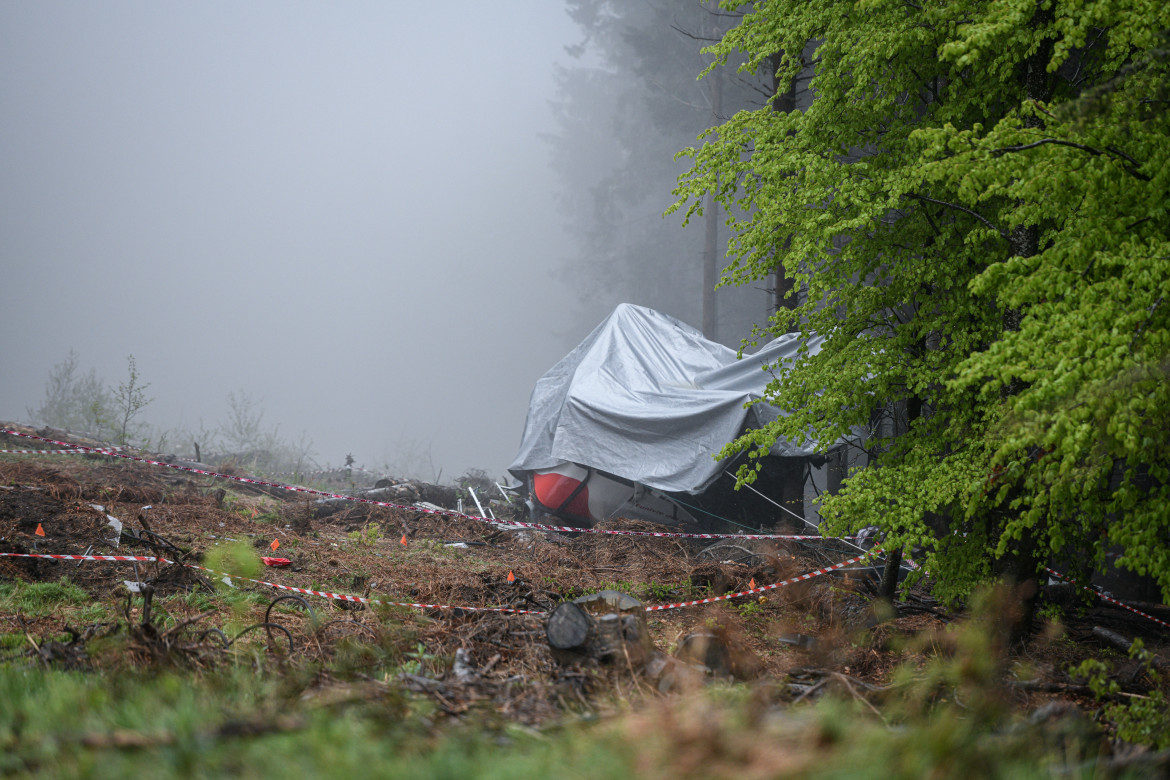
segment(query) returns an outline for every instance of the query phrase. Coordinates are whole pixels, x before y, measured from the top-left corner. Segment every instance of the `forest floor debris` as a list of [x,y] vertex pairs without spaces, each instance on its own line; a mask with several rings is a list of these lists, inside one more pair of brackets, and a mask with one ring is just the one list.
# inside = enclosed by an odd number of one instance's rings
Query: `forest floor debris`
[[[404,713],[426,700],[432,736],[474,721],[550,733],[570,723],[621,712],[627,736],[650,728],[646,712],[671,713],[702,684],[703,673],[667,692],[625,664],[563,663],[550,653],[542,615],[471,611],[460,607],[503,607],[547,612],[563,602],[609,588],[651,604],[697,598],[773,582],[850,557],[850,548],[832,543],[723,543],[514,530],[422,511],[364,505],[360,518],[341,505],[330,515],[295,493],[282,496],[236,490],[235,484],[97,456],[0,456],[0,553],[156,555],[234,573],[231,588],[218,575],[176,564],[0,558],[0,669],[80,670],[96,679],[168,672],[197,677],[252,670],[261,678],[277,678],[293,710],[263,721],[255,711],[238,723],[202,724],[200,734],[267,739],[304,728],[317,710]],[[918,587],[887,617],[862,572],[846,572],[793,584],[765,596],[647,614],[647,626],[656,651],[668,657],[704,638],[752,656],[752,681],[735,685],[752,703],[743,717],[773,719],[820,698],[853,703],[880,724],[899,710],[889,703],[902,673],[958,653],[951,624],[965,622]],[[1023,653],[1004,662],[1002,690],[1014,712],[1027,715],[1058,703],[1096,721],[1107,744],[1110,728],[1098,702],[1150,697],[1148,668],[1128,659],[1100,636],[1140,637],[1159,660],[1170,657],[1170,637],[1100,604],[1043,626]],[[145,749],[176,743],[174,733],[111,732],[81,736],[76,750]],[[456,609],[418,609],[299,596],[248,582],[245,577],[396,602],[450,605]],[[1115,659],[1114,690],[1094,698],[1086,681],[1071,678],[1068,669],[1101,655]],[[718,733],[729,703],[704,705]],[[288,568],[262,568],[259,557],[270,553],[290,559]],[[621,520],[622,529],[652,529],[653,524]],[[752,767],[765,758],[753,752],[737,759]],[[678,722],[671,740],[698,726]],[[0,722],[0,742],[18,739]],[[109,517],[120,519],[122,534],[112,536]],[[36,757],[20,753],[27,769]]]

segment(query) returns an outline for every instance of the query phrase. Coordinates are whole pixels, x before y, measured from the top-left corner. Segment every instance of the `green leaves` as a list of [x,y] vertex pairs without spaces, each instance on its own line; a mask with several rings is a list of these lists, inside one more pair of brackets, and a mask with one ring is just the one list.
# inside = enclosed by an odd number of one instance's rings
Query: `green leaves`
[[901,2],[760,2],[712,51],[723,57],[738,49],[758,68],[779,52],[782,79],[798,76],[798,52],[817,41],[810,90],[817,97],[805,110],[740,112],[688,154],[693,168],[679,180],[677,207],[690,216],[711,190],[732,216],[725,284],[761,280],[779,265],[806,290],[805,305],[773,317],[770,332],[781,333],[793,322],[826,338],[822,349],[769,387],[767,400],[793,413],[730,444],[724,453],[762,454],[778,436],[828,443],[887,420],[869,440],[868,464],[822,505],[832,533],[879,524],[895,545],[929,544],[931,565],[957,596],[994,572],[993,558],[1029,550],[1100,563],[1105,538],[1126,547],[1123,565],[1153,574],[1170,598],[1170,513],[1165,511],[1170,458],[1170,248],[1170,117],[1163,106],[1170,86],[1167,6],[1142,0],[1116,2],[1008,0],[911,5]]

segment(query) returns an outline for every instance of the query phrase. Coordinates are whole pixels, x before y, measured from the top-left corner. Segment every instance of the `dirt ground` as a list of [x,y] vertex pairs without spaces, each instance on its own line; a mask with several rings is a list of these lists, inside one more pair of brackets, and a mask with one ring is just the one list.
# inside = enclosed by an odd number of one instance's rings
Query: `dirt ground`
[[[662,685],[628,669],[554,661],[545,638],[543,615],[471,611],[467,607],[496,607],[548,611],[564,600],[606,588],[628,591],[647,604],[678,602],[773,583],[856,555],[842,543],[748,543],[505,530],[487,523],[418,511],[355,504],[315,518],[316,502],[297,493],[271,495],[243,484],[102,456],[0,455],[0,552],[67,554],[156,555],[197,564],[227,544],[244,542],[259,556],[281,556],[292,561],[286,568],[260,566],[254,577],[275,583],[399,602],[449,605],[451,609],[392,608],[417,636],[420,657],[443,659],[405,683],[453,716],[488,702],[502,717],[532,726],[615,698],[661,695]],[[778,696],[798,699],[831,673],[868,690],[887,686],[895,669],[920,654],[911,641],[963,618],[941,607],[920,584],[887,620],[876,618],[872,586],[863,572],[846,570],[774,590],[765,596],[649,613],[649,627],[656,649],[670,655],[692,631],[712,631],[743,657],[739,676],[774,685]],[[1034,709],[1057,698],[1090,708],[1091,700],[1065,674],[1070,663],[1105,652],[1094,626],[1141,639],[1163,659],[1170,659],[1170,631],[1102,602],[1059,625],[1042,625],[1021,658],[1036,677],[1013,692],[1021,708]],[[55,582],[65,576],[97,601],[127,598],[125,581],[150,583],[156,599],[178,593],[215,592],[220,575],[176,565],[0,558],[0,581]],[[326,659],[344,643],[380,642],[386,611],[309,595],[313,616],[288,598],[277,611],[254,608],[268,625],[250,635],[273,650]],[[228,632],[231,614],[207,614],[199,605],[171,599],[166,608],[176,627],[203,627],[184,635],[192,659],[206,658],[196,648]],[[51,613],[35,617],[0,613],[0,633],[25,633],[32,639],[93,630]],[[235,577],[234,587],[275,599],[287,593]],[[475,672],[462,678],[449,666],[457,656]],[[653,529],[647,522],[617,520],[615,528]],[[178,632],[159,633],[140,642],[177,641]],[[141,613],[126,600],[126,620]],[[121,536],[110,524],[110,516],[122,522]]]

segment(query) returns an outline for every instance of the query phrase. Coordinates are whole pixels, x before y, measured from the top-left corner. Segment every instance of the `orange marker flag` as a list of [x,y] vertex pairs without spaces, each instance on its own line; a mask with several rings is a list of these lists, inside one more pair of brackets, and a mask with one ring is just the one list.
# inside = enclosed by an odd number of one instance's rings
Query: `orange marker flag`
[[407,538],[405,533],[404,533],[401,538],[400,543],[402,546],[407,546]]
[[754,577],[750,580],[749,585],[749,589],[753,589],[753,591],[756,587],[756,584],[754,578]]
[[274,551],[280,546],[278,539],[274,538],[274,539],[270,545],[270,549]]
[[510,583],[516,582],[515,581],[515,577],[514,573],[510,570],[506,580]]
[[43,528],[41,523],[38,523],[37,527],[34,533],[36,535],[44,537],[46,534]]

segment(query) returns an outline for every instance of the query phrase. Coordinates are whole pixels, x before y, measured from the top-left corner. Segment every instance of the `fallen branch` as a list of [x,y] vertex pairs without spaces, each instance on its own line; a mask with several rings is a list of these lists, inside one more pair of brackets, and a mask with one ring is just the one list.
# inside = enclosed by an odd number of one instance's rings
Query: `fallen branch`
[[848,676],[837,672],[833,672],[833,677],[840,680],[855,699],[863,703],[889,728],[889,724],[879,710],[853,687],[851,680]]
[[[172,745],[178,740],[173,731],[141,732],[123,729],[105,733],[84,733],[79,740],[80,744],[90,749],[110,749],[133,750]],[[197,741],[254,737],[272,733],[285,733],[306,728],[304,718],[296,716],[279,716],[271,720],[255,719],[244,721],[229,721],[202,733]]]
[[793,700],[792,704],[796,704],[817,691],[829,682],[830,678],[827,676],[815,684],[809,687],[795,699]]
[[[1008,684],[1019,690],[1049,693],[1063,693],[1093,697],[1098,697],[1091,687],[1083,684],[1050,682],[1035,680],[1009,680]],[[1130,693],[1122,691],[1115,694],[1102,694],[1099,698],[1112,700],[1131,699],[1146,699],[1150,697],[1140,694]]]
[[[1112,645],[1128,655],[1134,642],[1115,632],[1101,626],[1095,626],[1092,630],[1092,635]],[[1149,653],[1151,666],[1159,669],[1166,668],[1167,663],[1153,653]]]

